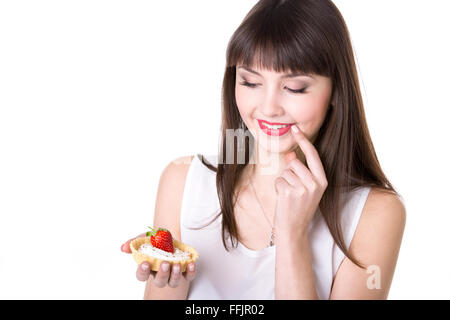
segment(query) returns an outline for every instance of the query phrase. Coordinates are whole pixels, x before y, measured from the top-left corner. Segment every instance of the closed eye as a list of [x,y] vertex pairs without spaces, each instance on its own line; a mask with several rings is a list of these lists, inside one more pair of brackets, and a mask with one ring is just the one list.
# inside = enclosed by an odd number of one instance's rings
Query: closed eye
[[[249,82],[244,80],[244,81],[240,83],[241,85],[246,86],[252,88],[254,88],[258,86],[258,84],[249,83]],[[292,90],[294,89],[287,88],[288,90],[289,91],[293,93],[307,93],[304,91],[308,88],[306,86],[305,88],[297,90]]]

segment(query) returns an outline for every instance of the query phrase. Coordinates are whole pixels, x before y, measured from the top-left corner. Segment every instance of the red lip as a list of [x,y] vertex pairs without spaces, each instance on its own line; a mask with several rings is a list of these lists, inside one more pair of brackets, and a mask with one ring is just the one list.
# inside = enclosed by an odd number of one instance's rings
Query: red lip
[[294,123],[288,124],[290,123],[274,123],[263,120],[258,119],[258,122],[266,123],[270,125],[291,125]]
[[[268,135],[271,136],[281,136],[285,134],[289,131],[293,124],[272,123],[271,123],[261,120],[258,119],[258,122],[261,129],[264,132]],[[263,125],[266,123],[273,125],[287,125],[287,127],[279,129],[271,129]]]

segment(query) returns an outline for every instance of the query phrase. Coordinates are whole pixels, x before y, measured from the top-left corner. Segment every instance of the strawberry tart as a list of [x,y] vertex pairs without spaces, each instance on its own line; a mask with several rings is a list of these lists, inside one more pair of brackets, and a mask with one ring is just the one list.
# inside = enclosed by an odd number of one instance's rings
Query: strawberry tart
[[161,263],[164,261],[168,261],[172,265],[177,263],[181,265],[181,271],[185,272],[188,264],[197,260],[199,256],[197,251],[193,248],[177,240],[173,239],[169,231],[163,228],[154,229],[149,227],[152,230],[146,233],[146,237],[136,238],[129,244],[134,258],[137,263],[140,264],[145,261],[149,262],[152,271],[158,271]]

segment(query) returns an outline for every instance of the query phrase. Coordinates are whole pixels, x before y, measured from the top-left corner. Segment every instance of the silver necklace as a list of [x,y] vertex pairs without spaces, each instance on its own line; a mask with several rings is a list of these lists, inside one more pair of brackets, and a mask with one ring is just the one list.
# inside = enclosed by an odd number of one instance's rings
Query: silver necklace
[[[258,203],[267,221],[271,228],[271,235],[269,245],[268,243],[267,247],[270,247],[274,245],[275,237],[275,229],[273,225],[273,223],[271,223],[266,214],[257,195],[254,187],[251,178],[249,178],[250,182],[252,188]],[[275,207],[276,209],[276,206]],[[275,216],[274,217],[275,219]]]

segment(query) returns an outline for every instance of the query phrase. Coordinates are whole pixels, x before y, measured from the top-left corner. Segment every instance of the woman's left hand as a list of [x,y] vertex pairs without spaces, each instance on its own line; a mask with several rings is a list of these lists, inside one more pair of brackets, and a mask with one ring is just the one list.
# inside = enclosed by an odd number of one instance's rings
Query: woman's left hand
[[323,194],[328,184],[321,160],[316,149],[300,129],[296,134],[292,125],[291,132],[304,154],[308,165],[309,169],[297,158],[295,152],[291,152],[286,155],[286,160],[287,166],[280,176],[275,181],[275,187],[277,194],[277,201],[275,226],[277,237],[281,234],[296,235],[307,235],[309,225],[317,209]]

